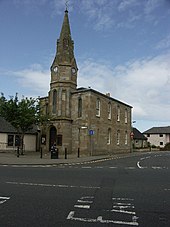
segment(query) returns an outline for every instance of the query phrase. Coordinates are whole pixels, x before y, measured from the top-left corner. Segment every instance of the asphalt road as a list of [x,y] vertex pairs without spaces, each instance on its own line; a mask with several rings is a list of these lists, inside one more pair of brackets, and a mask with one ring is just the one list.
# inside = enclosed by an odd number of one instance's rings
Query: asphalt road
[[99,161],[84,164],[70,165],[66,165],[55,167],[10,167],[0,167],[0,227],[14,226],[18,227],[35,226],[54,226],[58,227],[67,226],[117,226],[170,227],[170,152],[158,152],[156,153],[150,153],[133,156],[127,156],[116,159]]

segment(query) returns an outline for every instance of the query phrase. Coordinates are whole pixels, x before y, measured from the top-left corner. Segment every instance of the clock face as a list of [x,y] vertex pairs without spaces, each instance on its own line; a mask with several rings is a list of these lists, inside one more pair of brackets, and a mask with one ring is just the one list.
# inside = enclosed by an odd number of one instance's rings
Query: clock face
[[56,73],[58,71],[58,67],[57,66],[53,68],[53,71]]
[[74,74],[76,73],[76,69],[74,68],[71,69],[73,75]]

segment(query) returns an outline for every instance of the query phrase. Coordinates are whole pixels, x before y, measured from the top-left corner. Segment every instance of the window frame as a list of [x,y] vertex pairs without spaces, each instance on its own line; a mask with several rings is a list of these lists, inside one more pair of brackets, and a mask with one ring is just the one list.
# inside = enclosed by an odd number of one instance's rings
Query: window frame
[[96,116],[99,117],[100,117],[101,106],[101,102],[99,98],[97,98],[96,103]]

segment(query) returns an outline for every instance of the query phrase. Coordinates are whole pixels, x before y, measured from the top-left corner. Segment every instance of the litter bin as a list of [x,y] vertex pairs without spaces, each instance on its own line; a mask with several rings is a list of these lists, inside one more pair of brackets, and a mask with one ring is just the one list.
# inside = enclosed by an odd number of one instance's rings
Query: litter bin
[[58,159],[58,149],[56,147],[52,147],[51,150],[51,159]]

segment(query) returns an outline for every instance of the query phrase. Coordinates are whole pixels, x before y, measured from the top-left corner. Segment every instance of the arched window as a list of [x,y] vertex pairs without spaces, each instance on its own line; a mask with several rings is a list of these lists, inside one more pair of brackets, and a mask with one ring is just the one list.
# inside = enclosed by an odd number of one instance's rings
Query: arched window
[[52,110],[53,114],[55,114],[57,109],[57,92],[55,89],[53,92],[53,97],[52,106]]
[[100,100],[101,99],[97,98],[96,103],[96,116],[100,117]]
[[108,119],[111,119],[111,111],[112,113],[111,108],[111,103],[109,101],[108,106]]
[[126,108],[125,110],[125,123],[129,122],[128,121],[128,113]]
[[82,98],[80,96],[78,99],[78,116],[79,118],[82,117]]
[[120,131],[118,129],[117,134],[117,145],[121,144],[120,143]]
[[125,145],[129,144],[128,143],[128,134],[126,130],[125,132]]
[[117,121],[120,121],[120,108],[121,107],[117,106]]
[[111,129],[109,127],[107,135],[107,143],[108,145],[111,144]]

